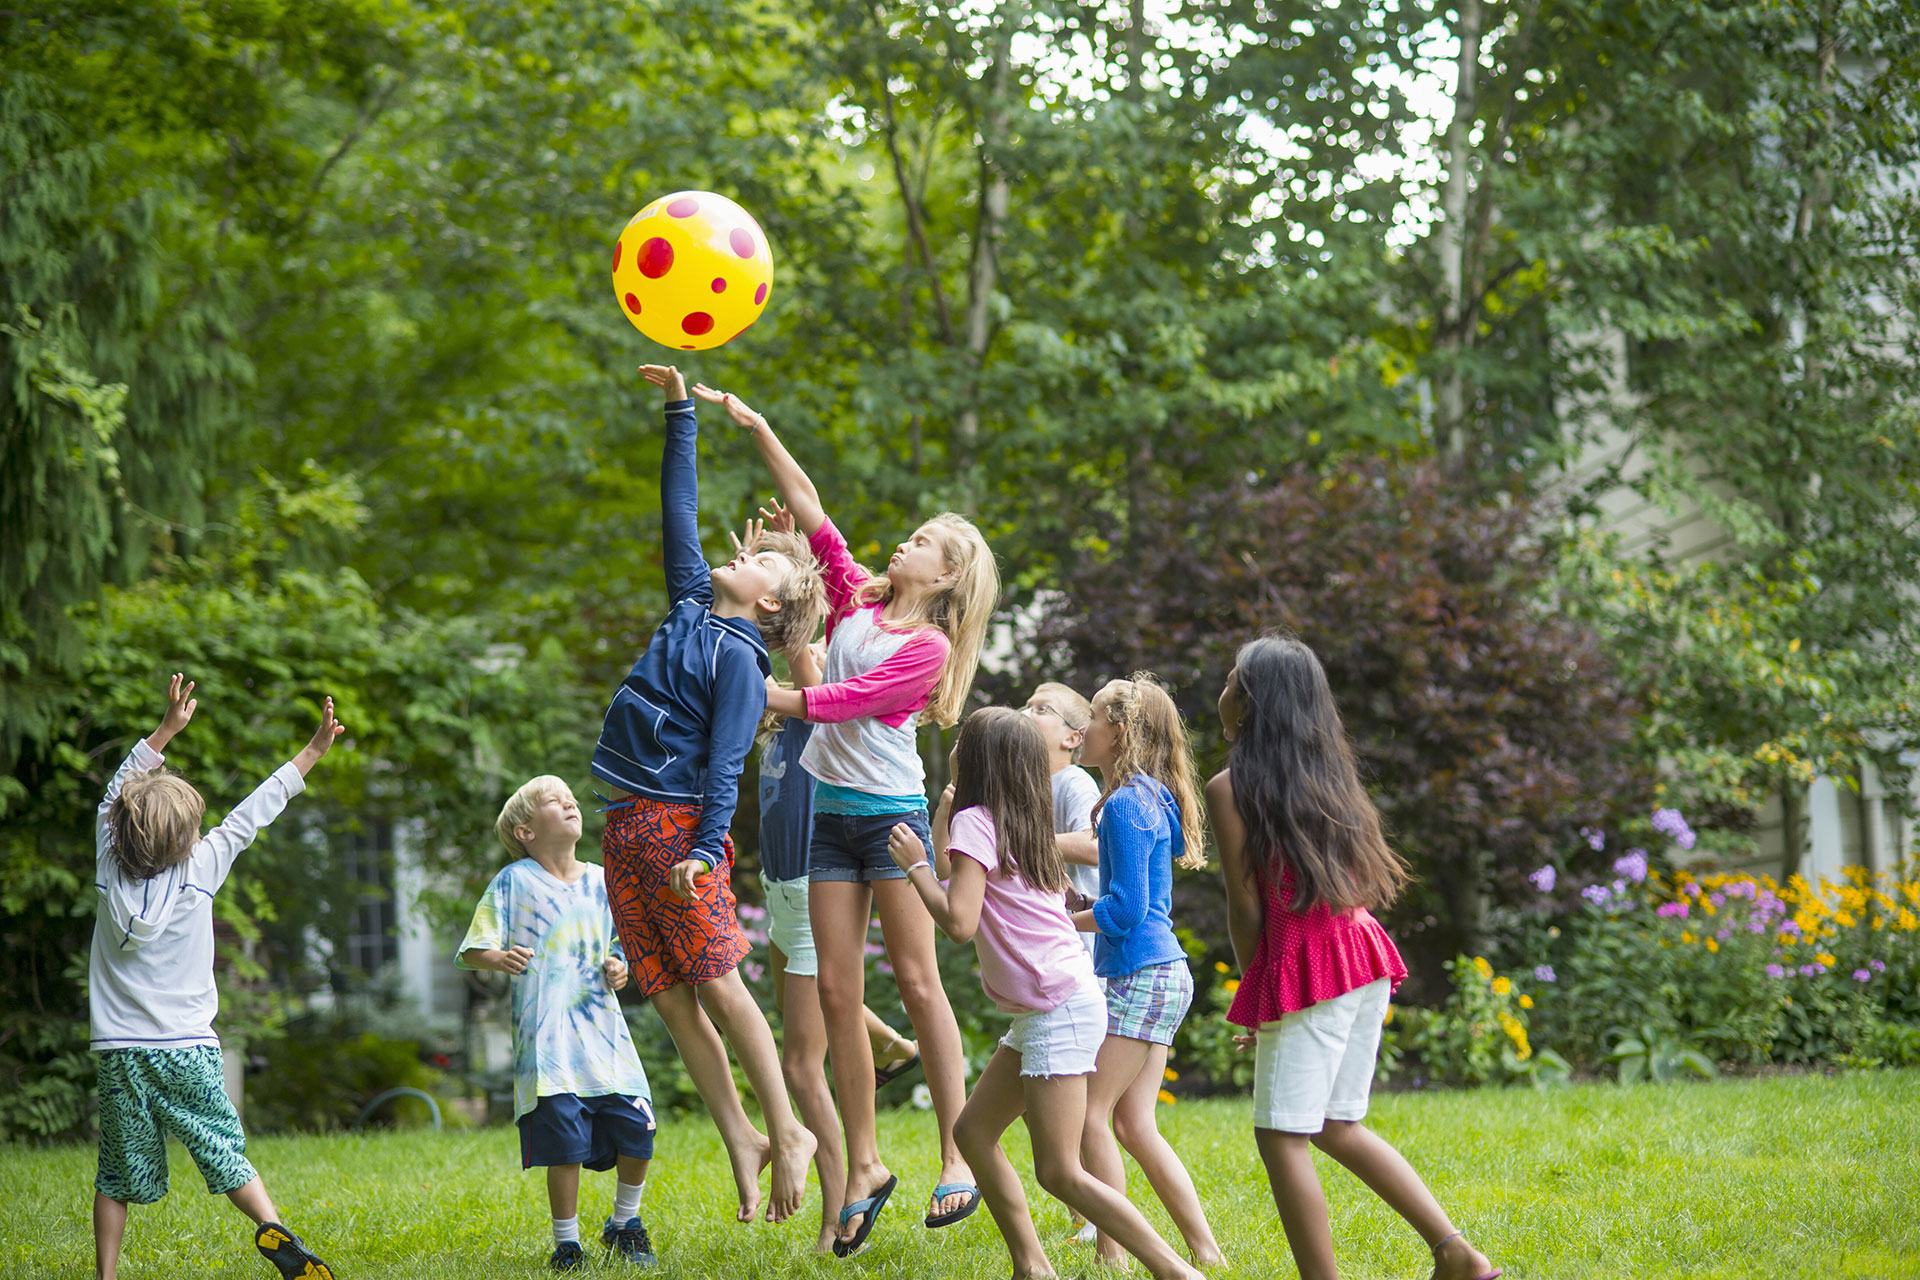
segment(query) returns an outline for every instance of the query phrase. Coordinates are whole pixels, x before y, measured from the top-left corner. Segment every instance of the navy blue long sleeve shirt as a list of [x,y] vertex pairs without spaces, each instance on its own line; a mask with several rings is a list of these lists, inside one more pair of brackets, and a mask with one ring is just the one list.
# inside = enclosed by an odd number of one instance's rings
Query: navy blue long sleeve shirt
[[668,402],[661,482],[665,573],[670,601],[668,615],[609,703],[591,767],[595,777],[642,797],[702,808],[691,856],[717,867],[737,803],[739,778],[766,703],[765,677],[771,669],[765,644],[751,620],[714,616],[711,577],[698,537],[697,422],[692,399]]

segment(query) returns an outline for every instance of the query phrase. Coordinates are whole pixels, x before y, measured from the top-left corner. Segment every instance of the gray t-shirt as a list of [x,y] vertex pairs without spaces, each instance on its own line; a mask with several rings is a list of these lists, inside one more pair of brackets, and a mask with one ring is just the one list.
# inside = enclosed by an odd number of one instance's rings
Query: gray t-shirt
[[[1092,811],[1100,796],[1100,787],[1086,770],[1076,765],[1069,765],[1051,776],[1054,811],[1054,829],[1057,834],[1088,831],[1093,829]],[[1070,863],[1067,867],[1071,882],[1077,891],[1089,897],[1100,896],[1098,866]],[[1081,938],[1091,952],[1094,934],[1084,933]]]

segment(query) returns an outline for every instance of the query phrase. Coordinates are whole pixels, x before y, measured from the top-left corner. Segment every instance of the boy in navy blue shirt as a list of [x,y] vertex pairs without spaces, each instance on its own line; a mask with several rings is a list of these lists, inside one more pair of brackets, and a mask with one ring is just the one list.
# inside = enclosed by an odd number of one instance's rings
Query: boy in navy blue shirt
[[[730,883],[734,849],[729,834],[742,769],[766,702],[769,645],[812,636],[825,614],[825,598],[818,568],[805,541],[790,533],[753,528],[733,559],[717,569],[706,565],[698,535],[697,420],[678,369],[648,364],[641,374],[665,391],[666,436],[661,477],[664,560],[670,608],[646,650],[614,693],[592,761],[592,773],[615,788],[602,843],[607,893],[634,984],[661,1016],[727,1147],[740,1199],[737,1221],[751,1221],[760,1209],[759,1170],[773,1165],[767,1220],[780,1222],[799,1209],[816,1140],[791,1111],[771,1030],[735,969],[751,948],[739,924]],[[731,1044],[767,1118],[766,1136],[753,1129],[734,1087],[726,1045]]]

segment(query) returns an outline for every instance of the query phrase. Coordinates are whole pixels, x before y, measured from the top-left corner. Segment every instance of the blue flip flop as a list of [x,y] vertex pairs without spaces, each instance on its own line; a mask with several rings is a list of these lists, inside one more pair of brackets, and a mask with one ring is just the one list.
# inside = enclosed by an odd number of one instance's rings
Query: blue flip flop
[[872,1195],[849,1204],[840,1212],[839,1221],[843,1227],[853,1215],[864,1214],[862,1222],[851,1240],[835,1239],[832,1246],[834,1254],[841,1258],[849,1257],[863,1247],[875,1225],[880,1212],[898,1184],[898,1177],[891,1174],[884,1184]]
[[924,1225],[929,1228],[939,1228],[952,1225],[966,1218],[976,1211],[981,1201],[981,1193],[976,1185],[968,1183],[937,1184],[931,1196],[936,1203],[951,1194],[962,1192],[968,1193],[969,1199],[962,1207],[944,1214],[931,1214],[924,1219]]

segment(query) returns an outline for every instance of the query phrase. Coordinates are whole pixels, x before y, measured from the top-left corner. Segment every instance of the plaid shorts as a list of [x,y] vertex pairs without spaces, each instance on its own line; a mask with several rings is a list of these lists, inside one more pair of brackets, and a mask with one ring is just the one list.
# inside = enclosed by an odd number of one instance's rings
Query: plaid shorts
[[168,1131],[178,1137],[197,1164],[211,1194],[225,1194],[249,1184],[258,1174],[244,1155],[246,1139],[238,1116],[225,1092],[221,1050],[217,1046],[203,1045],[177,1049],[112,1048],[98,1053],[99,1148],[96,1190],[111,1199],[139,1204],[155,1203],[168,1192],[168,1173],[165,1136]]
[[1171,1044],[1192,1003],[1194,992],[1194,981],[1187,962],[1183,959],[1147,967],[1130,974],[1108,977],[1107,982],[1108,1034],[1163,1045]]

